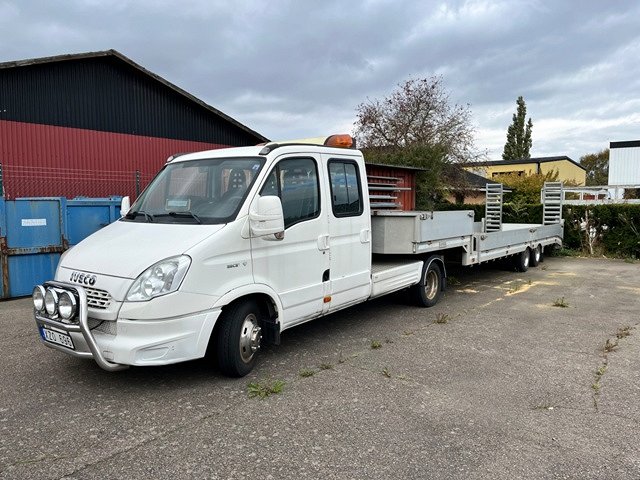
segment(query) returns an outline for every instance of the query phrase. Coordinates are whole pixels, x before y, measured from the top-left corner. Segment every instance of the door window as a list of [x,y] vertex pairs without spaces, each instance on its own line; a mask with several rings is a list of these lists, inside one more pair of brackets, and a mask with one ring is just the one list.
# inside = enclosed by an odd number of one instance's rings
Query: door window
[[281,197],[284,216],[285,229],[291,226],[306,220],[318,217],[320,210],[320,199],[317,166],[313,159],[287,159],[279,162],[270,173],[260,193],[261,196],[272,195]]
[[358,167],[356,163],[351,161],[329,160],[329,172],[332,200],[332,206],[333,214],[337,217],[358,216],[363,213],[363,206]]

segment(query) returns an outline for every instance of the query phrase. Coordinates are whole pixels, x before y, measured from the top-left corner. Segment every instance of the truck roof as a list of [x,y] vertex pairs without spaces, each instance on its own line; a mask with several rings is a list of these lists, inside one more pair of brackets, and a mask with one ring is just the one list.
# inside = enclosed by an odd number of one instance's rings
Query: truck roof
[[226,148],[174,155],[167,162],[180,162],[204,159],[232,157],[252,157],[261,156],[266,157],[269,153],[274,152],[278,154],[285,153],[293,153],[297,152],[304,153],[313,153],[311,152],[334,154],[336,155],[363,156],[359,150],[304,143],[293,143],[289,144],[280,144],[267,150],[264,145],[244,147],[236,147]]

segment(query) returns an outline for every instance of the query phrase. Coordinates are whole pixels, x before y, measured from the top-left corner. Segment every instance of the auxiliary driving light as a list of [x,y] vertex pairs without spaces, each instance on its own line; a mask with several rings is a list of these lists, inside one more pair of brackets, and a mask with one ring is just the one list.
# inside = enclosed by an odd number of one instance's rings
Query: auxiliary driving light
[[52,289],[50,288],[46,290],[44,299],[45,307],[46,311],[48,315],[53,316],[57,313],[58,303],[58,294]]
[[35,310],[39,312],[43,311],[45,307],[45,291],[44,286],[38,285],[34,287],[32,294],[32,298]]
[[69,292],[65,291],[60,294],[58,301],[58,311],[60,316],[65,320],[69,320],[75,316],[76,310],[76,301],[74,296]]

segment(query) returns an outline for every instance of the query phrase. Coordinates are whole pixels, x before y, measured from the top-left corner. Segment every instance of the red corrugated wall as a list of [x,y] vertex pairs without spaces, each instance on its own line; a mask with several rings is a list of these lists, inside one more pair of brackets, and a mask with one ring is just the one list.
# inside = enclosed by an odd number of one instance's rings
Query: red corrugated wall
[[72,198],[77,196],[104,197],[115,195],[128,195],[135,198],[135,170],[141,173],[141,185],[143,189],[172,154],[222,148],[226,145],[106,132],[0,120],[0,163],[2,167],[4,193],[7,198],[42,196],[61,196]]

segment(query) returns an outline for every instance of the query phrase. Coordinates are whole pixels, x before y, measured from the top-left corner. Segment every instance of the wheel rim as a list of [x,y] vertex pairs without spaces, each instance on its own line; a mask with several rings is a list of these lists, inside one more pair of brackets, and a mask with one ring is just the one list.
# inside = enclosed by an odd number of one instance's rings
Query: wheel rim
[[433,270],[427,271],[426,279],[424,287],[425,296],[431,301],[437,295],[439,279],[437,273]]
[[539,261],[541,257],[541,247],[539,246],[537,246],[534,253],[536,262],[540,262]]
[[261,329],[258,325],[257,316],[253,313],[246,316],[241,327],[239,343],[240,351],[240,355],[243,362],[247,363],[251,361],[260,347],[260,343],[262,338]]

